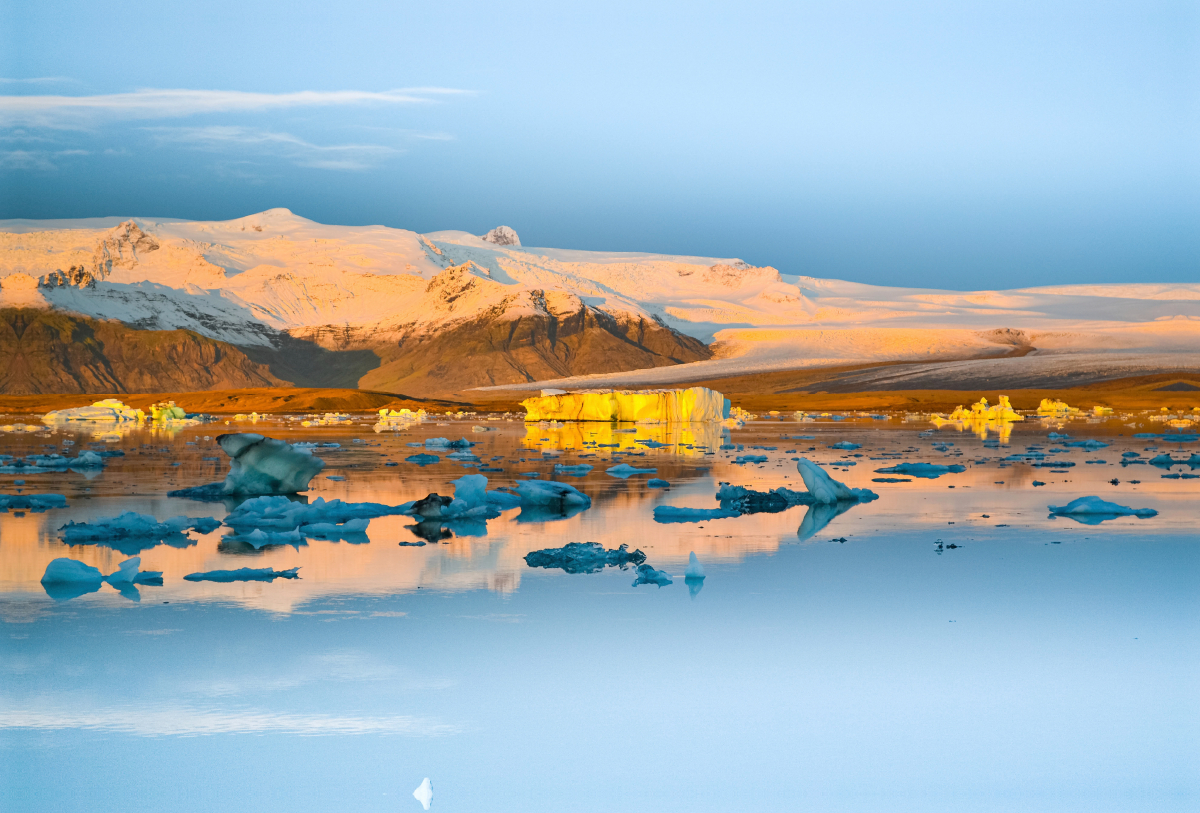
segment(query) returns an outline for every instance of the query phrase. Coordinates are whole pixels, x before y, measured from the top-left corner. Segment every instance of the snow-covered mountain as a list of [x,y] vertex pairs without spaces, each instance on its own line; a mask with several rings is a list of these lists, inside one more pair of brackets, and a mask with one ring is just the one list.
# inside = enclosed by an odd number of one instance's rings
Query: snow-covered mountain
[[500,226],[483,237],[452,231],[423,234],[384,227],[327,226],[276,209],[223,223],[133,217],[64,221],[0,221],[0,308],[47,308],[146,330],[184,329],[237,347],[282,379],[311,385],[336,381],[414,394],[445,393],[472,387],[655,368],[658,382],[820,365],[1058,353],[1122,352],[1192,354],[1200,345],[1200,283],[1069,286],[962,292],[871,286],[791,274],[730,259],[526,248],[512,229]]

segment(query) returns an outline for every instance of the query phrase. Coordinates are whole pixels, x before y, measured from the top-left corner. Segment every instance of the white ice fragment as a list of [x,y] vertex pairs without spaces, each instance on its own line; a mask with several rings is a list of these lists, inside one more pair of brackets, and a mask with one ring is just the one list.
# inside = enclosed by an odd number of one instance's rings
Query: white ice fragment
[[1064,506],[1049,506],[1050,515],[1059,515],[1071,517],[1087,524],[1097,524],[1105,519],[1126,516],[1134,516],[1140,518],[1150,518],[1159,514],[1156,510],[1147,508],[1139,509],[1134,509],[1101,499],[1097,496],[1079,497]]
[[703,566],[699,561],[694,551],[689,553],[689,562],[685,572],[685,580],[689,580],[696,579],[701,580],[705,578],[705,574]]
[[591,498],[568,484],[550,481],[521,481],[515,486],[520,497],[522,506],[559,508],[564,510],[577,507],[582,508],[591,507]]
[[840,501],[861,501],[877,499],[877,494],[867,489],[852,489],[833,479],[820,467],[802,457],[797,464],[797,468],[809,492],[813,497],[814,501],[821,504],[835,504]]
[[741,516],[739,511],[724,508],[706,509],[660,505],[654,508],[654,521],[661,523],[697,522],[725,518],[733,518]]
[[433,796],[432,784],[429,778],[425,778],[418,788],[413,791],[413,795],[421,804],[424,810],[429,810]]
[[595,468],[588,464],[578,464],[574,465],[560,464],[555,464],[554,469],[554,473],[559,474],[565,474],[577,476],[582,476],[587,474]]

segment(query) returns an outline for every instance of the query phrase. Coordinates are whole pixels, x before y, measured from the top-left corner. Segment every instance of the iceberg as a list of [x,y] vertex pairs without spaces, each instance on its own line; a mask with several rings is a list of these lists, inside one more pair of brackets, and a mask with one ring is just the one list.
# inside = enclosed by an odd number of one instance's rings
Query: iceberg
[[42,584],[67,583],[89,583],[94,582],[98,585],[105,579],[99,570],[80,561],[62,557],[53,560],[48,564],[41,580]]
[[729,401],[721,393],[702,387],[683,389],[629,391],[611,390],[588,390],[555,394],[545,394],[523,400],[520,404],[526,409],[526,422],[551,421],[598,421],[609,422],[624,421],[654,423],[700,422],[719,422],[729,417],[730,409]]
[[[1096,450],[1108,447],[1110,444],[1091,439],[1067,442],[1062,445],[1067,447],[1080,448],[1087,450]],[[1050,436],[1053,437],[1053,432]]]
[[341,524],[325,522],[304,525],[299,528],[298,533],[306,537],[325,539],[337,539],[349,536],[364,536],[370,523],[370,519],[354,519]]
[[761,492],[741,486],[733,486],[727,483],[721,483],[716,496],[722,507],[736,510],[742,514],[761,513],[776,513],[796,505],[813,503],[815,498],[808,492],[798,492],[782,487],[766,492]]
[[896,474],[928,479],[935,479],[946,473],[960,473],[965,471],[965,467],[961,465],[943,465],[918,462],[919,463],[902,463],[886,468],[876,469],[875,473]]
[[694,580],[692,579],[703,580],[705,577],[705,573],[702,565],[699,561],[694,551],[689,553],[689,562],[685,572],[685,580]]
[[1050,516],[1066,516],[1084,524],[1095,525],[1109,519],[1125,516],[1134,516],[1140,518],[1155,517],[1159,513],[1153,509],[1134,509],[1104,500],[1096,496],[1076,498],[1064,506],[1049,506]]
[[458,441],[451,441],[445,438],[429,438],[424,441],[425,448],[432,448],[467,449],[471,448],[474,444],[464,438]]
[[807,489],[816,503],[823,504],[835,504],[842,501],[870,501],[878,498],[878,495],[868,489],[850,488],[831,478],[822,468],[802,457],[797,464],[797,468]]
[[118,569],[104,579],[104,581],[115,587],[123,585],[146,584],[152,584],[161,585],[163,580],[163,573],[159,571],[139,571],[141,559],[135,556],[120,563]]
[[57,454],[41,455],[29,455],[23,458],[14,458],[6,455],[0,456],[0,473],[15,474],[34,474],[44,472],[64,472],[69,469],[74,470],[98,470],[105,465],[104,460],[105,456],[115,456],[86,450],[80,452],[77,457],[71,458]]
[[641,564],[636,569],[637,577],[631,585],[635,587],[644,584],[654,584],[660,587],[674,583],[670,576],[663,571],[657,570],[648,564]]
[[245,496],[291,494],[307,489],[311,479],[325,467],[325,461],[312,455],[310,449],[253,433],[231,433],[217,436],[216,441],[231,459],[230,470],[224,482],[167,492],[168,496],[213,501],[232,495]]
[[661,505],[654,508],[653,516],[656,522],[665,523],[699,522],[725,518],[733,518],[741,516],[741,512],[733,509],[724,508],[706,509]]
[[257,528],[248,533],[237,533],[233,536],[224,538],[223,542],[228,541],[234,541],[246,544],[258,550],[268,546],[283,545],[291,545],[297,548],[301,545],[307,545],[307,539],[298,528],[290,531],[265,531]]
[[668,481],[656,478],[652,478],[647,481],[647,488],[670,488],[670,482]]
[[412,455],[405,458],[405,462],[413,463],[422,467],[439,462],[440,458],[436,455],[420,453],[421,454]]
[[645,562],[645,554],[639,550],[628,552],[626,543],[621,545],[616,549],[606,550],[599,543],[587,542],[585,543],[570,543],[560,548],[544,549],[531,552],[524,557],[527,566],[535,568],[560,569],[572,574],[596,573],[607,567],[617,567],[624,569],[631,565],[639,565]]
[[607,469],[606,473],[614,477],[625,479],[637,474],[650,473],[656,473],[657,468],[640,468],[634,467],[628,464],[622,463]]
[[429,811],[433,795],[432,784],[427,776],[413,793],[414,798],[421,803],[424,810]]
[[277,578],[297,579],[299,567],[277,571],[271,568],[256,569],[244,567],[234,570],[218,570],[194,573],[184,576],[184,580],[196,582],[201,581],[226,582],[247,581],[272,581]]
[[67,507],[65,496],[60,494],[0,495],[0,512],[15,511],[25,511],[39,513],[51,509]]
[[143,410],[134,409],[117,399],[103,399],[88,406],[52,411],[43,416],[42,421],[50,426],[73,422],[90,422],[109,423],[142,422],[146,419]]

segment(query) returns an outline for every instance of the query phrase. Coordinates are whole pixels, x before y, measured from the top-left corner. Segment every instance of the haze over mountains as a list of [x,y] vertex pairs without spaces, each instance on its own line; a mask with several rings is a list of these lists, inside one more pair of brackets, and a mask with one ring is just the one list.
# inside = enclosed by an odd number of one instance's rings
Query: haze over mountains
[[604,385],[660,384],[807,367],[891,362],[954,363],[944,369],[996,370],[1017,382],[1022,375],[1108,376],[1200,368],[1200,284],[1074,285],[1003,291],[1003,279],[980,279],[977,293],[881,287],[798,275],[727,259],[523,247],[515,231],[501,226],[483,237],[452,231],[423,234],[393,228],[327,226],[276,209],[221,223],[132,217],[61,221],[0,221],[0,381],[4,393],[172,391],[284,385],[358,387],[415,395],[445,395],[485,386],[535,386],[545,381]]

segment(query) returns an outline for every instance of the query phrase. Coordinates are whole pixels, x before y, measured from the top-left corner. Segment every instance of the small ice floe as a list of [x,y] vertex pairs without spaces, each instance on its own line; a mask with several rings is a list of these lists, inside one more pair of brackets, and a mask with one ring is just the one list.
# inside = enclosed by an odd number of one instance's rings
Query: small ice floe
[[227,495],[267,495],[290,494],[307,489],[310,480],[324,468],[325,462],[312,454],[311,448],[298,447],[284,441],[252,433],[232,433],[217,436],[216,441],[231,459],[230,470],[224,482],[169,492],[169,496],[175,496],[206,500],[218,500]]
[[591,507],[591,498],[568,484],[550,481],[523,481],[515,485],[522,509],[531,508],[542,509],[564,514],[585,509]]
[[413,463],[421,467],[439,462],[440,458],[436,455],[426,454],[422,453],[420,454],[412,455],[405,458],[405,462]]
[[163,581],[163,573],[159,571],[140,571],[141,557],[132,557],[120,563],[118,569],[103,580],[116,588],[122,585],[147,584],[161,585]]
[[[875,473],[888,474],[897,474],[928,479],[935,479],[945,474],[952,473],[960,473],[965,471],[965,466],[959,465],[942,465],[919,462],[917,463],[903,463],[884,468],[876,469]],[[1059,466],[1058,462],[1052,466]]]
[[722,508],[706,509],[660,505],[654,508],[654,521],[661,523],[701,522],[716,519],[741,517],[741,512],[733,509]]
[[424,441],[425,448],[452,449],[470,449],[474,444],[466,439],[465,437],[457,441],[453,441],[441,437],[437,438],[429,438]]
[[1107,520],[1119,517],[1130,516],[1141,518],[1150,518],[1159,514],[1156,510],[1147,508],[1135,509],[1119,505],[1102,499],[1097,496],[1076,498],[1064,506],[1049,506],[1050,517],[1065,516],[1085,524],[1095,525]]
[[652,478],[647,481],[647,488],[670,488],[670,482],[662,479]]
[[263,568],[257,569],[245,567],[233,570],[218,570],[194,573],[184,576],[184,580],[196,582],[201,581],[226,582],[251,581],[272,581],[277,578],[298,579],[298,573],[299,567],[278,571],[271,568]]
[[689,562],[685,571],[685,579],[689,580],[694,579],[703,580],[705,576],[704,568],[698,559],[694,551],[689,553]]
[[635,587],[644,584],[654,584],[660,587],[672,584],[673,581],[669,575],[663,571],[654,568],[648,564],[641,564],[636,569],[637,577],[631,585]]
[[1091,439],[1067,442],[1062,445],[1067,447],[1080,448],[1087,450],[1095,450],[1108,447],[1110,444]]
[[562,547],[532,551],[524,557],[527,566],[535,568],[560,569],[573,574],[596,573],[607,567],[617,567],[624,569],[632,565],[639,565],[645,562],[645,554],[638,549],[630,553],[624,543],[616,549],[607,550],[599,543],[587,542],[585,543],[570,543]]
[[17,458],[7,455],[0,455],[0,473],[11,474],[34,474],[46,472],[87,471],[97,471],[105,466],[105,457],[118,456],[83,450],[75,457],[67,457],[57,454],[42,455],[42,454],[29,455],[23,458]]
[[554,474],[563,474],[575,476],[582,476],[588,474],[594,467],[587,464],[568,465],[562,464],[554,464]]
[[342,524],[322,522],[304,525],[298,529],[298,533],[305,537],[329,540],[367,541],[365,536],[370,520],[364,518],[349,520]]
[[766,492],[761,492],[741,486],[734,486],[727,483],[721,483],[716,496],[723,508],[737,511],[742,514],[761,513],[777,513],[795,505],[810,504],[815,500],[809,492],[798,492],[782,487]]
[[820,467],[802,457],[797,464],[797,468],[814,502],[820,504],[834,504],[840,502],[864,502],[877,499],[878,495],[868,489],[850,488],[832,478]]
[[636,439],[634,443],[653,449],[664,448],[671,444],[662,443],[651,439]]
[[325,479],[332,481],[345,481],[346,477],[342,475],[328,475]]
[[210,533],[220,526],[220,522],[214,518],[177,516],[158,522],[152,515],[142,515],[135,512],[125,512],[115,517],[98,519],[91,522],[69,522],[58,529],[62,539],[67,545],[97,544],[113,548],[126,553],[135,553],[163,542],[178,547],[189,546],[195,542],[183,535],[191,530],[203,534]]
[[433,796],[433,791],[430,779],[426,777],[419,786],[413,793],[414,798],[421,803],[424,810],[429,810]]
[[302,545],[307,545],[307,539],[297,528],[290,531],[266,531],[257,528],[247,533],[238,533],[223,538],[222,544],[229,542],[238,542],[248,545],[257,550],[270,546],[290,545],[298,549]]
[[1163,468],[1169,468],[1176,464],[1183,465],[1186,461],[1172,459],[1171,454],[1163,453],[1152,458],[1149,462],[1150,465]]
[[638,468],[625,463],[621,463],[606,470],[606,473],[611,476],[623,479],[627,479],[632,476],[638,474],[651,474],[656,473],[656,468]]
[[855,450],[861,448],[861,445],[847,441],[842,441],[830,445],[830,448],[842,450]]
[[768,461],[768,457],[765,455],[744,455],[735,457],[733,463],[739,465],[760,463],[764,463]]
[[[63,508],[67,507],[65,496],[60,494],[0,495],[0,512],[6,512],[10,510],[40,513],[50,509]],[[24,481],[16,481],[19,485]]]
[[375,503],[348,503],[337,499],[328,501],[320,497],[310,503],[295,502],[284,496],[261,496],[244,501],[225,518],[224,524],[240,531],[255,528],[274,530],[290,530],[320,523],[346,523],[352,520],[367,520],[379,517],[409,513],[411,505],[391,506]]
[[57,601],[66,601],[99,590],[103,580],[101,572],[96,568],[79,561],[66,558],[56,558],[49,563],[41,580],[43,588],[49,597]]

